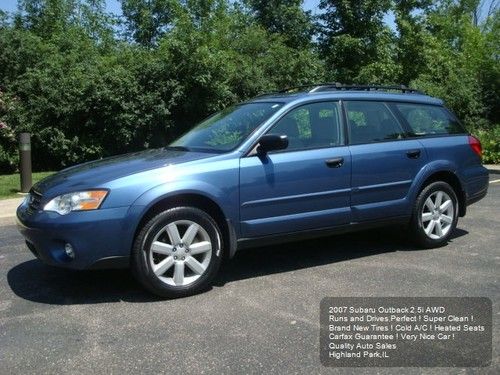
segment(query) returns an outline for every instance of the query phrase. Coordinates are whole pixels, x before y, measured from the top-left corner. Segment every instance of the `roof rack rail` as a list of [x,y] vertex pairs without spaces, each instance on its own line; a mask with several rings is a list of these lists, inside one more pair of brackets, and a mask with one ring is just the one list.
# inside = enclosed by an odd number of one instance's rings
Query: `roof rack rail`
[[339,83],[312,83],[310,84],[305,84],[294,86],[288,87],[277,91],[277,93],[287,93],[295,91],[297,91],[308,88],[312,88],[313,89],[317,87],[324,86],[330,86],[338,84]]
[[308,84],[285,88],[277,92],[280,93],[286,93],[296,91],[303,89],[310,88],[309,93],[315,92],[335,90],[340,90],[371,91],[401,91],[402,93],[423,94],[423,92],[416,89],[410,88],[404,85],[368,85],[348,84],[344,84],[337,82],[331,83],[324,83]]

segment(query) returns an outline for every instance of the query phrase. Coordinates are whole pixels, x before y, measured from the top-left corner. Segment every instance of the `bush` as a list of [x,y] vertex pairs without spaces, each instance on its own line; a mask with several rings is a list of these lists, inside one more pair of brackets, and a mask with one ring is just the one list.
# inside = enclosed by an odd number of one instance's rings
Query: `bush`
[[[96,40],[79,25],[66,25],[64,33],[52,33],[41,38],[31,31],[15,27],[0,29],[0,87],[11,101],[0,107],[0,117],[15,133],[28,132],[32,133],[33,170],[56,170],[86,161],[147,148],[164,146],[209,114],[262,92],[299,83],[320,80],[321,68],[316,55],[308,49],[298,51],[286,45],[284,38],[267,32],[261,27],[252,23],[239,10],[227,10],[211,14],[198,21],[187,14],[181,15],[170,31],[158,39],[158,44],[152,48],[113,39],[105,42]],[[2,171],[12,170],[12,154],[2,141],[0,160]]]
[[474,134],[481,142],[483,149],[483,164],[500,164],[500,124],[497,124],[488,130],[482,129],[475,131]]
[[13,101],[0,91],[0,174],[12,173],[16,171],[18,164],[18,155],[16,137],[14,132],[7,124],[4,120],[8,111],[12,109],[13,105]]
[[0,174],[8,174],[13,173],[16,171],[18,163],[18,156],[17,152],[13,152],[5,149],[3,144],[0,143]]
[[[311,15],[302,11],[300,1],[269,2],[238,0],[183,1],[179,0],[121,0],[124,17],[115,17],[106,13],[102,1],[78,0],[19,0],[19,11],[10,15],[0,12],[0,139],[0,172],[9,173],[17,168],[17,135],[22,132],[32,133],[33,170],[54,170],[93,159],[165,145],[210,113],[263,92],[300,84],[334,79],[345,82],[393,84],[398,83],[410,84],[442,99],[470,129],[479,129],[484,145],[486,162],[498,162],[498,130],[486,130],[500,119],[500,65],[498,60],[500,21],[500,12],[496,12],[480,25],[472,23],[470,6],[463,1],[441,1],[430,7],[417,5],[418,1],[321,1],[325,17],[316,24],[315,35],[306,40],[313,26],[306,21]],[[394,14],[397,31],[383,25],[383,15],[390,9]],[[351,4],[358,5],[359,13],[349,11]],[[281,3],[278,8],[269,3]]]

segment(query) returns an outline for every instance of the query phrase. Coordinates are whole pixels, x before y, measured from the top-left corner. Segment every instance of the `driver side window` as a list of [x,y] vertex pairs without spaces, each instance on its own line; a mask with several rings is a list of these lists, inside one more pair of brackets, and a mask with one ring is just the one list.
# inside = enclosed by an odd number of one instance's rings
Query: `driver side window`
[[321,102],[303,105],[290,111],[273,126],[268,132],[269,134],[287,135],[289,144],[285,151],[290,151],[338,146],[342,144],[342,130],[340,118],[340,108],[338,102]]

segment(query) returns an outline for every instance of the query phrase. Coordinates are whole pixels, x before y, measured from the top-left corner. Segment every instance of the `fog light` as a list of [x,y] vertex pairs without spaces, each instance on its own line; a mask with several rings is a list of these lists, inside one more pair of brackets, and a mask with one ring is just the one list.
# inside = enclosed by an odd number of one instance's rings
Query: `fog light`
[[65,252],[68,257],[72,259],[74,259],[75,258],[75,254],[72,245],[68,243],[66,243],[65,246]]

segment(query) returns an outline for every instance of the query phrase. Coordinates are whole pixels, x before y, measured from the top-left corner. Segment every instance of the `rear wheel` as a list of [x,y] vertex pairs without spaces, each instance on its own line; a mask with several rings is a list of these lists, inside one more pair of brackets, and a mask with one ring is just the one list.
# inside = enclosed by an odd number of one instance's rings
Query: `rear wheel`
[[134,245],[132,257],[132,270],[137,279],[150,291],[161,296],[171,298],[181,297],[200,292],[209,287],[219,268],[222,255],[222,246],[220,230],[214,220],[203,211],[192,207],[177,207],[165,211],[152,218],[146,223],[137,236]]
[[410,228],[414,238],[418,244],[426,248],[438,247],[444,245],[449,239],[457,224],[459,211],[458,200],[453,188],[448,184],[442,181],[432,183],[425,187],[419,195],[416,201],[413,212]]

